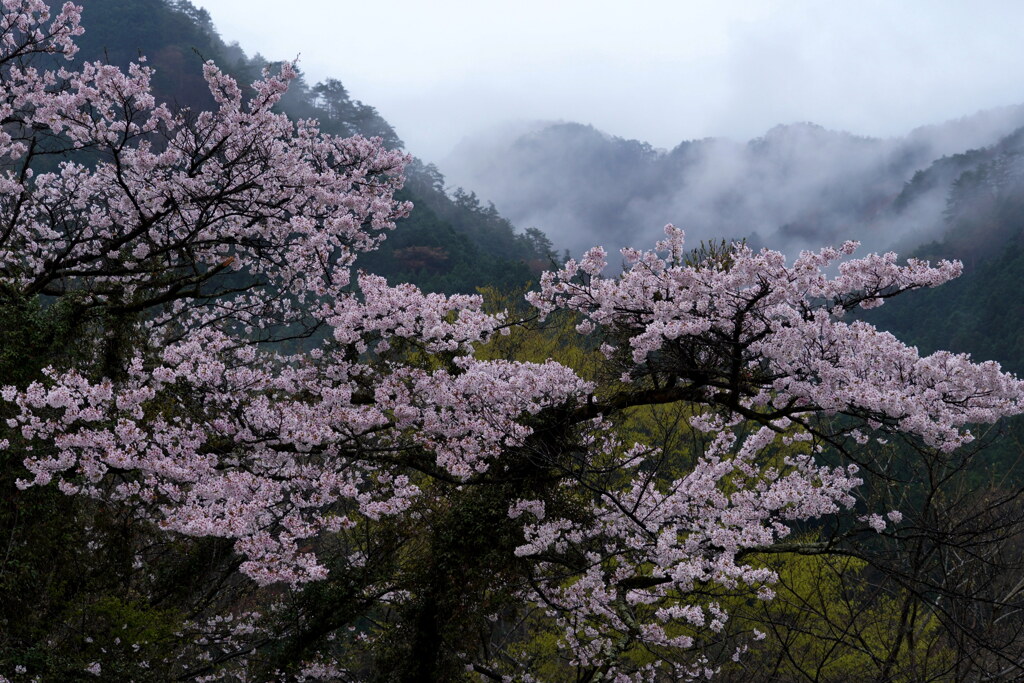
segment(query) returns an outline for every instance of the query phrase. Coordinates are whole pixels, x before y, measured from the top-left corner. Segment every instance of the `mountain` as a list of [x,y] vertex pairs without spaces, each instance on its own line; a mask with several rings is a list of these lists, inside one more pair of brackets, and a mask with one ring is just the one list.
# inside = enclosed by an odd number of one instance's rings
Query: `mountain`
[[[416,160],[407,168],[407,184],[400,196],[417,206],[409,217],[402,220],[378,251],[360,260],[358,267],[386,276],[391,282],[412,282],[429,291],[473,292],[480,286],[520,287],[538,275],[553,259],[550,242],[538,230],[520,232],[491,205],[470,192],[449,191],[444,177],[435,167]],[[188,0],[89,0],[81,16],[85,33],[79,40],[78,62],[98,60],[124,66],[144,55],[156,72],[153,81],[156,96],[174,106],[200,110],[214,105],[201,73],[203,61],[210,58],[242,84],[252,83],[271,62],[257,53],[250,57],[238,43],[228,44],[221,38],[208,13]],[[339,79],[330,79],[310,86],[301,75],[292,84],[279,107],[294,118],[317,118],[324,132],[343,135],[381,136],[389,146],[401,148],[402,142],[392,127],[374,108],[353,98]]]
[[684,227],[691,239],[747,238],[753,243],[791,251],[857,238],[874,249],[933,239],[940,228],[950,179],[933,172],[934,187],[917,186],[915,194],[905,194],[907,183],[943,157],[994,144],[1024,123],[1023,106],[1005,108],[915,130],[901,138],[875,139],[829,130],[808,122],[774,127],[761,137],[744,143],[723,139],[685,141],[670,151],[656,150],[646,143],[614,137],[582,123],[548,123],[460,145],[444,164],[453,180],[492,200],[501,213],[517,224],[537,226],[550,236],[557,248],[566,247],[577,253],[594,244],[602,244],[611,252],[625,245],[642,247],[653,243],[665,222]]
[[792,253],[856,238],[864,243],[861,252],[893,248],[901,255],[933,260],[956,257],[966,264],[963,276],[938,288],[909,293],[861,316],[927,352],[943,348],[997,361],[1017,374],[1024,372],[1024,196],[1024,107],[1008,107],[914,130],[902,138],[874,139],[828,130],[810,123],[778,126],[746,144],[722,139],[687,140],[668,152],[643,143],[610,136],[589,126],[570,123],[546,124],[464,143],[447,162],[454,178],[494,200],[499,210],[521,225],[536,225],[549,234],[558,248],[567,247],[577,253],[594,244],[603,244],[610,252],[623,245],[651,246],[667,221],[686,228],[691,246],[703,239],[746,238],[755,246],[768,246]]
[[[571,123],[531,125],[466,142],[449,160],[450,177],[474,191],[448,190],[449,182],[435,166],[413,161],[403,195],[417,205],[378,251],[362,259],[358,266],[435,291],[471,292],[480,286],[518,287],[533,278],[554,259],[554,248],[578,251],[600,242],[611,249],[626,244],[650,246],[668,221],[686,227],[692,245],[703,239],[738,238],[791,250],[857,237],[869,248],[898,247],[899,252],[931,259],[953,257],[966,261],[965,276],[939,289],[914,293],[864,315],[924,349],[947,348],[997,360],[1016,372],[1024,372],[1024,300],[1019,293],[1024,265],[1024,107],[1008,107],[914,130],[904,137],[882,140],[833,131],[808,123],[778,126],[746,144],[723,139],[689,140],[668,151]],[[154,83],[158,96],[178,106],[209,107],[209,97],[200,74],[203,59],[213,59],[245,84],[257,77],[269,60],[223,41],[206,12],[186,0],[91,0],[84,11],[80,58],[124,64],[145,53],[156,72]],[[282,105],[292,116],[315,117],[327,133],[378,135],[396,147],[402,144],[394,129],[370,105],[357,101],[337,79],[311,85],[298,78]],[[514,225],[534,226],[521,233]]]
[[910,255],[925,259],[958,258],[966,264],[962,277],[939,288],[915,292],[896,299],[863,317],[929,352],[941,348],[968,353],[980,359],[994,359],[1017,374],[1024,374],[1024,299],[1021,295],[1021,284],[1024,280],[1024,127],[1007,136],[994,145],[937,160],[910,180],[895,203],[912,205],[928,194],[946,194],[941,232],[934,241],[917,247]]

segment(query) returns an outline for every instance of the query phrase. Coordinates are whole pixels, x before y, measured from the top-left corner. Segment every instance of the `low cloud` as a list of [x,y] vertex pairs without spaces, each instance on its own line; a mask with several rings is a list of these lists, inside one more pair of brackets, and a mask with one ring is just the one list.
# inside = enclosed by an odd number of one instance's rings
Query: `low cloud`
[[755,246],[770,246],[792,253],[854,238],[870,249],[904,248],[934,238],[940,230],[950,179],[938,171],[913,185],[915,173],[924,172],[943,157],[990,145],[1024,124],[1024,106],[997,109],[937,125],[921,127],[902,137],[880,139],[829,130],[809,123],[776,126],[762,136],[744,143],[723,139],[687,141],[670,150],[660,150],[642,142],[614,137],[590,127],[573,123],[522,123],[464,141],[441,166],[451,183],[473,191],[521,228],[537,227],[546,232],[558,248],[577,254],[598,243],[613,253],[623,246],[650,247],[669,221],[686,229],[691,245],[704,240],[747,239]]

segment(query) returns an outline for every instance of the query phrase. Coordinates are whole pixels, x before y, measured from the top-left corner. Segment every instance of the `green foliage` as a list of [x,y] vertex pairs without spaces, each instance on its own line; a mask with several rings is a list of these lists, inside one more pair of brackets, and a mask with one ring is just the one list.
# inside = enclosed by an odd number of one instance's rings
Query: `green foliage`
[[[456,229],[452,221],[444,218],[432,208],[432,204],[444,209],[444,200],[435,198],[433,202],[422,200],[413,187],[399,195],[414,202],[416,209],[410,217],[399,221],[398,226],[379,249],[361,258],[360,266],[372,272],[385,276],[391,282],[412,282],[424,290],[448,293],[472,293],[480,286],[493,286],[501,288],[517,287],[531,278],[531,270],[525,259],[513,260],[507,257],[485,251],[471,240],[467,234]],[[469,209],[461,210],[448,207],[450,213],[470,225],[477,216]]]
[[77,62],[99,60],[124,67],[144,54],[156,69],[153,85],[157,99],[196,109],[211,107],[212,100],[201,73],[202,61],[208,59],[223,61],[225,46],[211,23],[208,13],[186,0],[91,0],[83,6],[82,24],[86,31],[78,40],[79,50]]
[[576,326],[580,321],[576,315],[567,311],[558,311],[543,321],[538,321],[524,300],[527,286],[505,291],[490,286],[478,288],[484,299],[485,310],[491,313],[507,312],[510,325],[504,334],[497,334],[479,348],[476,355],[483,360],[496,359],[514,359],[526,362],[543,363],[550,359],[573,369],[581,378],[595,381],[604,366],[603,359],[594,342],[576,333]]
[[[866,561],[845,555],[788,553],[784,555],[766,555],[753,559],[779,573],[773,601],[727,600],[722,602],[732,614],[730,629],[733,633],[751,635],[758,631],[766,636],[735,662],[729,661],[722,670],[723,681],[746,681],[750,680],[843,682],[853,680],[914,681],[953,680],[948,676],[954,653],[943,638],[938,618],[900,589],[876,590]],[[902,640],[894,638],[904,617],[912,620],[910,639]]]
[[[0,591],[5,597],[0,603],[0,671],[11,672],[18,666],[26,667],[29,674],[47,680],[73,680],[86,677],[84,671],[92,662],[103,661],[106,680],[166,680],[167,672],[159,663],[172,649],[167,645],[179,642],[184,618],[180,603],[161,602],[144,572],[133,567],[132,548],[146,536],[144,525],[94,502],[71,498],[54,489],[40,488],[5,497],[0,505],[0,524],[6,543],[0,567]],[[4,473],[0,485],[13,489],[12,463],[4,462]],[[139,670],[139,662],[149,662],[153,671]],[[165,578],[165,569],[153,574]]]

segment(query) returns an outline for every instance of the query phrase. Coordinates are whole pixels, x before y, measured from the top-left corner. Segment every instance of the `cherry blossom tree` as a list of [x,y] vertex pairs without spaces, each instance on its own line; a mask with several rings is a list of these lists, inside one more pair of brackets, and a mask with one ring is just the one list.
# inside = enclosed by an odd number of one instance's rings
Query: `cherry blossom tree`
[[[994,365],[943,352],[926,357],[849,314],[910,290],[938,285],[960,273],[956,262],[898,264],[893,253],[851,259],[856,243],[796,257],[737,246],[711,258],[687,258],[682,232],[670,226],[654,251],[624,250],[625,268],[612,277],[599,247],[544,278],[529,300],[539,316],[576,315],[582,342],[601,350],[605,375],[587,378],[565,364],[482,358],[479,347],[519,323],[484,311],[481,296],[440,296],[353,270],[359,254],[373,249],[412,207],[394,199],[407,158],[375,139],[330,137],[273,111],[294,73],[290,65],[252,85],[251,96],[210,62],[203,72],[217,106],[209,112],[176,111],[153,100],[144,63],[125,71],[97,62],[72,72],[48,61],[73,55],[80,8],[69,3],[53,16],[40,0],[3,0],[0,283],[5,306],[66,306],[83,341],[80,351],[50,358],[37,379],[2,389],[10,417],[5,449],[24,463],[19,489],[54,486],[66,494],[125,508],[159,533],[230,541],[241,577],[263,589],[264,615],[235,603],[201,616],[222,638],[197,637],[182,648],[176,676],[229,676],[233,666],[299,678],[356,679],[373,658],[396,678],[537,680],[539,665],[522,650],[523,630],[542,622],[581,681],[710,677],[714,649],[756,647],[760,632],[725,642],[726,593],[771,600],[776,573],[751,557],[785,547],[795,528],[812,520],[841,518],[861,531],[881,532],[901,522],[900,509],[867,509],[856,497],[865,479],[880,469],[871,443],[899,437],[944,454],[972,441],[971,427],[1021,412],[1024,386]],[[623,440],[619,424],[631,409],[679,405],[695,440],[685,455],[653,442]],[[318,584],[344,588],[344,601],[321,600],[291,624],[273,620],[284,594],[317,595]],[[422,543],[427,563],[408,564]],[[139,567],[156,560],[138,548]]]

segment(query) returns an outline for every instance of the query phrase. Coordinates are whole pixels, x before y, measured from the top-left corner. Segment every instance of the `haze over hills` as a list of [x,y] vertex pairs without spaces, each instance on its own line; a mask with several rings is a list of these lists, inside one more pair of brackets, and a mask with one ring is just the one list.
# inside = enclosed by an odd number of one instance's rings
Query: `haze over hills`
[[[626,244],[649,249],[667,221],[687,228],[691,246],[703,239],[749,238],[751,243],[793,250],[857,238],[871,249],[894,247],[903,256],[964,259],[968,270],[962,278],[937,290],[911,294],[871,313],[880,324],[925,349],[949,348],[999,360],[1017,372],[1024,372],[1024,306],[1018,292],[1024,263],[1024,106],[987,111],[957,120],[918,128],[899,138],[871,139],[806,123],[778,126],[746,144],[724,139],[688,140],[667,151],[573,123],[539,123],[507,128],[463,143],[441,172],[433,166],[414,161],[403,196],[417,205],[378,251],[363,258],[359,267],[436,291],[471,292],[486,284],[508,289],[524,286],[550,264],[551,245],[577,253],[600,242],[611,251]],[[268,60],[222,40],[207,14],[187,0],[90,0],[83,20],[87,30],[79,57],[125,63],[144,51],[157,71],[156,94],[176,105],[206,107],[209,96],[199,75],[203,56],[214,59],[244,83],[255,77]],[[383,136],[391,145],[402,146],[397,134],[372,106],[351,98],[342,82],[332,79],[311,86],[301,78],[294,82],[282,106],[292,116],[317,118],[326,132]]]
[[941,234],[936,241],[919,246],[912,254],[931,260],[954,257],[964,261],[965,275],[936,289],[915,292],[868,313],[867,319],[919,346],[926,353],[942,348],[997,360],[1018,375],[1024,372],[1024,300],[1021,296],[1021,282],[1024,277],[1024,127],[1003,138],[997,144],[940,159],[914,176],[893,204],[894,213],[907,213],[909,207],[928,202],[930,196],[945,195]]
[[[902,137],[886,139],[867,138],[806,123],[776,126],[759,138],[743,143],[725,139],[686,140],[671,150],[659,150],[641,141],[622,139],[578,123],[537,123],[462,142],[443,165],[450,180],[489,200],[516,225],[537,227],[549,235],[557,248],[568,248],[575,254],[597,243],[613,252],[623,246],[647,246],[657,239],[665,222],[684,227],[693,243],[702,239],[747,238],[751,243],[792,252],[850,239],[860,239],[868,249],[906,248],[938,238],[944,226],[943,215],[952,183],[972,165],[966,158],[951,162],[950,156],[994,145],[1024,124],[1024,105],[987,111],[936,125],[923,126]],[[925,174],[913,185],[917,172]]]
[[1024,106],[1002,108],[916,129],[901,138],[874,139],[828,130],[810,123],[777,126],[746,144],[723,139],[690,140],[667,152],[635,140],[616,138],[588,126],[571,123],[542,123],[464,142],[447,161],[448,176],[494,202],[498,210],[520,226],[536,226],[549,235],[557,249],[568,248],[575,254],[600,243],[613,255],[620,246],[650,247],[668,221],[685,228],[692,247],[704,240],[747,238],[752,245],[778,248],[790,253],[856,238],[864,243],[860,252],[894,249],[903,257],[962,259],[966,270],[960,278],[939,288],[910,293],[863,315],[870,321],[928,352],[942,348],[995,360],[1011,371],[1024,374],[1024,301],[1019,292],[1024,275]]

